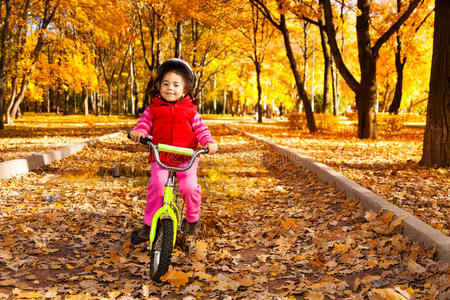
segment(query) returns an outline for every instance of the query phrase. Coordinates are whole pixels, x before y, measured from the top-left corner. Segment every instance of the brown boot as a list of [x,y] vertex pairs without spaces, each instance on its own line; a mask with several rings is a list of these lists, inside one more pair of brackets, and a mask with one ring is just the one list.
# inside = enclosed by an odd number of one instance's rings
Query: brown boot
[[185,229],[186,234],[191,235],[196,235],[198,232],[200,228],[200,220],[199,220],[196,222],[191,223],[186,221],[186,231]]
[[131,239],[131,243],[134,245],[137,245],[141,243],[149,240],[150,230],[150,226],[144,224],[144,226],[140,228],[137,228],[132,231],[130,239]]

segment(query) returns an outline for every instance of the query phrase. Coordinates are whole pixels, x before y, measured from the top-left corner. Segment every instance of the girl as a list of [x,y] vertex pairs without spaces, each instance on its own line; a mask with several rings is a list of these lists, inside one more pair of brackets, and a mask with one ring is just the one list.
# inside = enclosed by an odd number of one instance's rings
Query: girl
[[[151,103],[140,118],[137,125],[130,133],[131,138],[137,143],[141,137],[152,135],[154,145],[159,143],[188,148],[197,149],[199,144],[209,149],[210,154],[217,152],[218,148],[214,142],[208,128],[197,111],[196,100],[192,98],[191,93],[194,83],[195,77],[188,63],[180,59],[174,58],[166,61],[160,66],[155,84],[158,91],[157,95],[153,98]],[[162,205],[164,186],[168,177],[168,171],[159,167],[155,161],[152,151],[149,158],[151,165],[151,175],[150,182],[147,188],[147,199],[143,227],[133,230],[131,237],[131,243],[138,244],[148,240],[153,216]],[[197,170],[199,158],[197,158],[193,165],[189,170],[182,172],[176,172],[180,191],[186,204],[186,230],[187,234],[193,234],[197,231],[200,212],[201,198],[201,188],[197,181]],[[169,165],[182,167],[187,165],[188,157],[166,153],[161,153],[160,157],[162,162]]]

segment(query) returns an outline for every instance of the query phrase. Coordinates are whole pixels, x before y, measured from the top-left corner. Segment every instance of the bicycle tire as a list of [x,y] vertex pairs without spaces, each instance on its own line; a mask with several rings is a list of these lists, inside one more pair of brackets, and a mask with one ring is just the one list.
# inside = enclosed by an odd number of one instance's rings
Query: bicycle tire
[[173,246],[173,227],[174,225],[172,219],[162,219],[158,225],[159,228],[157,234],[153,243],[152,248],[150,255],[150,276],[153,281],[157,282],[161,282],[160,278],[168,271],[172,254]]

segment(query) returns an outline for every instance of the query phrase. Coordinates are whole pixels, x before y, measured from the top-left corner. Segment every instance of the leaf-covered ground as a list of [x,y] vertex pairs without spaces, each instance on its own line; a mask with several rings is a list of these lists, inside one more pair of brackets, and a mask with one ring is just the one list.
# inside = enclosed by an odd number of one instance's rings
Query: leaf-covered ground
[[268,299],[275,296],[281,299],[383,299],[394,296],[398,299],[447,299],[449,295],[450,270],[448,265],[435,261],[433,249],[423,249],[400,234],[401,224],[390,215],[380,217],[372,212],[365,212],[355,200],[347,200],[343,194],[324,184],[307,171],[297,169],[265,148],[218,125],[211,125],[213,134],[220,145],[220,153],[202,158],[200,172],[200,181],[203,187],[202,231],[197,240],[178,245],[165,284],[155,285],[148,278],[148,257],[141,247],[132,247],[128,241],[131,230],[142,223],[148,167],[142,146],[133,144],[123,136],[97,143],[75,155],[18,178],[0,181],[0,296],[4,298],[65,298],[69,299],[106,298],[141,298],[218,299],[233,298]]
[[376,140],[363,140],[356,138],[356,126],[342,126],[331,131],[312,134],[307,132],[290,129],[287,122],[270,122],[259,124],[248,120],[235,124],[242,130],[262,136],[276,143],[296,150],[315,159],[331,167],[387,200],[404,209],[445,234],[450,235],[450,178],[449,169],[423,167],[418,164],[422,155],[423,138],[424,128],[404,128],[397,132],[386,132],[380,131],[380,138]]
[[116,132],[122,127],[129,127],[136,123],[136,119],[124,117],[92,116],[83,116],[79,115],[65,116],[60,116],[52,114],[31,114],[27,113],[22,119],[16,120],[15,125],[6,125],[5,129],[0,131],[0,162],[18,158],[22,158],[36,154],[44,153],[65,146],[85,142],[86,140],[110,133]]

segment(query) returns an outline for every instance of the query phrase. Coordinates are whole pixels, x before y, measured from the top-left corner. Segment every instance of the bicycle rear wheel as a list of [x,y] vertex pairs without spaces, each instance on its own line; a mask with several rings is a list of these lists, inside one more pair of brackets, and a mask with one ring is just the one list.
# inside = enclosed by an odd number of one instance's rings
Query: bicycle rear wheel
[[173,231],[174,233],[173,227],[174,225],[172,219],[162,219],[158,225],[158,229],[157,234],[153,243],[152,248],[150,255],[150,276],[153,281],[157,282],[161,282],[160,277],[164,275],[168,270],[170,264],[170,260],[172,255],[173,245]]

